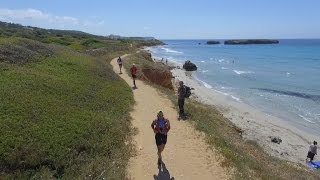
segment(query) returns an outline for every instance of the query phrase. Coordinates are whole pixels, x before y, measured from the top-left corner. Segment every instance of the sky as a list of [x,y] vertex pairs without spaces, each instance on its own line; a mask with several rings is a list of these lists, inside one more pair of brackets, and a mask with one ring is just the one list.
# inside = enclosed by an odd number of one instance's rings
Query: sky
[[161,39],[219,39],[244,38],[320,38],[320,0],[103,0],[92,0],[88,1],[80,0],[3,0],[0,4],[0,21],[10,22],[45,28],[66,29],[78,30],[98,35],[104,35],[115,34],[125,36],[151,36]]

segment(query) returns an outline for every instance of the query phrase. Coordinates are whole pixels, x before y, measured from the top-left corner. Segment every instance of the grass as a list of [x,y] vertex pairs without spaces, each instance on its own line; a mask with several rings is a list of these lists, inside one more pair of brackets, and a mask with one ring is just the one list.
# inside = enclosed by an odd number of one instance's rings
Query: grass
[[[132,91],[124,81],[120,80],[105,61],[101,59],[58,46],[52,46],[53,55],[47,57],[41,56],[39,60],[35,62],[31,61],[23,64],[6,62],[0,62],[0,127],[1,131],[0,138],[0,177],[21,179],[38,178],[44,179],[52,177],[69,179],[86,178],[104,177],[108,179],[125,179],[125,167],[130,154],[130,147],[125,144],[131,133],[130,119],[128,114],[133,103]],[[7,47],[21,47],[20,40],[31,44],[36,42],[30,40],[9,38],[1,39],[0,48]],[[37,52],[27,49],[26,53],[31,52],[31,56]],[[37,43],[45,47],[45,44]]]
[[[190,117],[188,120],[192,123],[197,130],[205,133],[206,135],[207,142],[223,156],[223,160],[221,161],[221,165],[232,171],[233,179],[267,179],[265,180],[274,179],[320,179],[320,173],[316,171],[312,171],[301,165],[288,162],[272,157],[263,151],[263,149],[254,142],[246,140],[240,137],[236,127],[217,110],[214,106],[206,105],[190,99],[186,100],[185,108]],[[148,58],[144,58],[144,56],[140,54],[136,54],[126,58],[128,65],[123,66],[128,69],[130,64],[134,62],[142,67],[151,66],[155,66],[159,68],[164,67],[156,64],[152,65]],[[152,85],[162,93],[162,94],[170,99],[173,103],[177,105],[176,98],[174,91],[169,90],[155,84]]]

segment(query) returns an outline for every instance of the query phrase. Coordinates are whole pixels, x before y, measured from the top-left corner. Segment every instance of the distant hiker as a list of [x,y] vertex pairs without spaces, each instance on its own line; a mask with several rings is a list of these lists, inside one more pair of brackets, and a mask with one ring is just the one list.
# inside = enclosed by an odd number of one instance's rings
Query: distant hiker
[[136,64],[133,64],[130,70],[131,74],[131,75],[133,79],[134,88],[137,88],[135,81],[135,80],[137,76],[137,69],[135,65]]
[[166,58],[166,64],[168,64],[168,60]]
[[309,158],[311,163],[312,162],[314,158],[314,157],[317,153],[317,142],[315,141],[314,140],[313,144],[311,144],[308,152],[306,162],[307,160],[307,163]]
[[180,81],[179,83],[178,94],[178,98],[179,114],[179,119],[182,118],[186,117],[185,116],[184,109],[184,104],[186,96],[186,87],[184,85],[183,81]]
[[123,64],[121,57],[119,55],[119,58],[117,60],[118,66],[119,64],[120,74],[122,74],[122,70],[121,72],[122,66],[122,62]]
[[163,112],[161,111],[159,111],[157,115],[157,118],[152,122],[151,127],[153,130],[155,134],[155,139],[157,147],[158,153],[157,151],[158,157],[158,166],[161,166],[162,158],[161,154],[164,149],[167,142],[167,133],[169,132],[170,128],[170,123],[168,119],[164,118]]
[[163,62],[164,58],[163,59],[162,57],[161,62]]

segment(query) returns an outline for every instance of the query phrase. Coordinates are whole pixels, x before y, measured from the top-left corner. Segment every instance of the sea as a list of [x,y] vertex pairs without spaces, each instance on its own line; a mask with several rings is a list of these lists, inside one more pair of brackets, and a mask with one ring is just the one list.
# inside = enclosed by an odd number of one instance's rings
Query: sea
[[222,40],[220,40],[221,44],[215,45],[206,45],[207,40],[162,40],[166,45],[147,48],[152,52],[153,57],[170,61],[182,65],[185,61],[189,60],[198,66],[198,70],[192,74],[194,78],[207,88],[220,93],[225,96],[229,96],[233,100],[247,104],[264,112],[270,115],[278,117],[301,130],[315,135],[320,136],[320,39],[284,39],[279,41],[279,44],[251,45],[224,45]]

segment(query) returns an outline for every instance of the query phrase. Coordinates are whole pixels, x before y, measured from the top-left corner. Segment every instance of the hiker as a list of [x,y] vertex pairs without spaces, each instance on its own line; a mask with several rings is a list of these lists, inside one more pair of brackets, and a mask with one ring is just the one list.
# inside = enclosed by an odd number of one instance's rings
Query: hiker
[[120,56],[119,57],[117,60],[118,66],[119,64],[120,74],[122,74],[122,70],[121,72],[122,66],[122,60]]
[[168,59],[166,59],[166,66],[168,63]]
[[135,81],[135,80],[137,76],[136,77],[137,72],[137,68],[136,68],[135,64],[133,64],[130,70],[131,71],[131,75],[133,79],[134,88],[137,88]]
[[314,140],[313,144],[311,144],[308,152],[306,162],[307,160],[307,163],[309,158],[311,163],[312,162],[314,158],[314,157],[317,153],[317,142],[315,141]]
[[180,81],[179,83],[178,94],[178,98],[179,114],[179,119],[182,118],[184,118],[185,115],[184,110],[184,105],[186,94],[186,87],[184,85],[183,81]]
[[153,130],[155,134],[155,139],[157,147],[158,161],[158,166],[160,167],[162,162],[162,158],[161,154],[165,147],[167,140],[167,134],[170,129],[170,123],[168,119],[164,118],[164,115],[162,111],[159,111],[157,115],[157,119],[156,119],[152,122],[151,127]]

